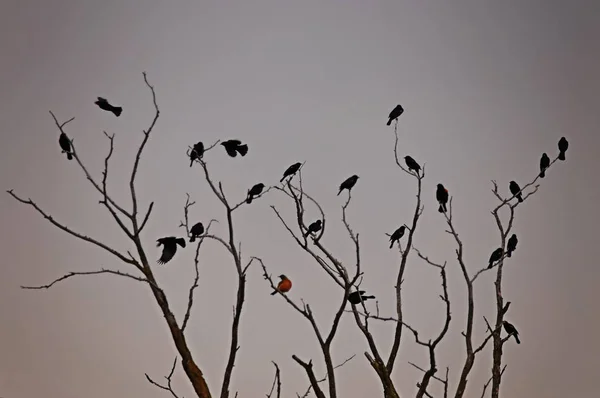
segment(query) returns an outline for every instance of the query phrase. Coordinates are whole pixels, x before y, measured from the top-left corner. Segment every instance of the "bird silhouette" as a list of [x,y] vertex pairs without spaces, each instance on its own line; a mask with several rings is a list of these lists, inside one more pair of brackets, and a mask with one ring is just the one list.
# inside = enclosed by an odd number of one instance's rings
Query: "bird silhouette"
[[441,214],[447,212],[447,208],[448,196],[449,198],[448,190],[443,186],[444,185],[440,183],[438,184],[437,185],[436,194],[436,198],[439,204],[440,205],[438,210]]
[[517,198],[519,202],[523,202],[523,199],[520,186],[514,181],[510,181],[509,185],[509,189],[512,194]]
[[518,243],[518,239],[516,234],[512,234],[508,241],[507,246],[507,257],[511,257],[512,256],[512,252],[516,249]]
[[203,222],[197,222],[190,230],[190,235],[191,235],[189,239],[190,243],[194,242],[196,238],[202,235],[205,231],[205,229],[202,223]]
[[371,295],[369,296],[365,296],[365,291],[360,290],[362,291],[355,291],[350,293],[348,297],[348,301],[353,304],[357,305],[361,303],[361,301],[365,301],[369,299],[375,299],[376,297]]
[[274,290],[270,295],[274,295],[278,292],[285,293],[290,291],[292,287],[292,283],[290,279],[289,279],[284,275],[283,274],[278,277],[281,279],[278,284],[276,290]]
[[390,112],[389,117],[389,119],[387,123],[387,126],[391,125],[392,121],[393,121],[399,117],[404,112],[404,108],[399,104]]
[[558,143],[559,154],[558,157],[561,161],[565,161],[566,160],[566,156],[565,155],[567,150],[569,146],[569,142],[568,141],[565,137],[561,137],[561,138]]
[[106,99],[101,97],[97,97],[97,101],[95,101],[95,103],[100,109],[111,112],[117,117],[121,116],[122,111],[122,107],[119,107],[111,105]]
[[197,142],[193,147],[192,151],[190,153],[190,167],[192,167],[194,162],[195,161],[202,158],[205,150],[204,145],[202,142]]
[[300,162],[298,162],[291,165],[287,168],[283,174],[283,176],[280,181],[280,182],[284,182],[283,181],[286,177],[295,175],[302,165]]
[[546,153],[543,153],[540,159],[540,172],[539,176],[540,178],[544,178],[545,176],[545,170],[549,167],[550,163],[550,159]]
[[520,344],[519,334],[517,330],[513,325],[506,321],[503,321],[503,326],[507,334],[512,335],[517,343],[518,344]]
[[73,159],[71,145],[71,143],[67,135],[63,132],[62,131],[59,137],[59,144],[62,150],[62,153],[66,153],[68,159],[71,160]]
[[244,144],[240,141],[235,139],[231,139],[223,142],[221,144],[225,149],[227,153],[230,157],[236,157],[238,152],[242,157],[247,154],[248,150],[248,145]]
[[358,175],[353,175],[340,184],[339,191],[337,195],[339,196],[344,189],[346,189],[349,191],[354,187],[359,177]]
[[394,244],[402,238],[405,232],[405,228],[407,228],[403,225],[393,232],[390,237],[390,249],[392,248]]
[[247,204],[251,204],[253,199],[257,196],[261,194],[265,186],[263,183],[258,183],[248,190],[246,202]]
[[157,248],[162,244],[163,245],[163,249],[161,257],[157,261],[158,264],[165,264],[171,260],[175,254],[177,249],[177,244],[179,244],[182,248],[186,248],[186,243],[183,238],[171,237],[164,237],[157,240]]
[[320,219],[315,221],[308,226],[307,231],[304,235],[305,239],[308,236],[313,233],[316,233],[321,230],[322,226],[322,220]]
[[494,263],[500,260],[502,257],[504,253],[504,251],[502,247],[499,247],[493,251],[489,259],[489,262],[488,269],[492,268]]
[[405,162],[409,170],[414,170],[416,173],[418,175],[421,169],[420,165],[410,156],[404,156]]

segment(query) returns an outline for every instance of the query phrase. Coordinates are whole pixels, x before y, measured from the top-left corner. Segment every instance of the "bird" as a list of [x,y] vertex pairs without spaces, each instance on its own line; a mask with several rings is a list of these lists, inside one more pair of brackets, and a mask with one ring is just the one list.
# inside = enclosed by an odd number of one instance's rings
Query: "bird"
[[407,228],[403,225],[401,226],[391,234],[390,239],[390,249],[393,247],[394,243],[400,240],[403,236],[405,232],[405,228]]
[[191,163],[190,161],[190,166],[191,168],[195,160],[200,159],[202,158],[205,150],[203,142],[199,142],[194,145],[192,150],[190,153],[190,157]]
[[342,190],[346,189],[349,191],[353,188],[359,178],[359,176],[357,175],[353,175],[340,184],[339,191],[337,195],[341,194]]
[[95,101],[95,103],[100,109],[111,112],[117,117],[121,115],[123,109],[120,107],[114,106],[109,103],[106,99],[101,97],[97,97],[97,101]]
[[447,212],[448,192],[448,190],[442,185],[444,184],[439,183],[438,185],[437,183],[436,198],[437,200],[440,205],[438,210],[441,214]]
[[204,226],[203,226],[202,222],[197,222],[190,230],[190,240],[189,238],[190,243],[194,242],[196,238],[203,234],[205,230]]
[[418,175],[420,171],[421,168],[419,164],[410,156],[404,156],[405,162],[409,170],[414,170],[417,174]]
[[298,162],[291,165],[287,168],[283,174],[283,176],[280,181],[280,182],[284,182],[283,181],[286,177],[295,175],[295,173],[299,170],[302,165],[300,162]]
[[566,159],[565,154],[569,146],[569,143],[565,137],[561,137],[561,138],[558,143],[559,153],[558,157],[561,161],[565,161]]
[[387,126],[391,125],[392,121],[393,121],[399,117],[404,112],[404,108],[399,104],[390,112],[389,117],[389,119],[387,123]]
[[179,244],[182,248],[186,248],[186,243],[183,238],[171,237],[164,237],[157,240],[157,248],[162,244],[163,245],[163,249],[161,257],[157,261],[158,264],[165,264],[171,260],[175,254],[177,249],[177,244]]
[[265,186],[263,183],[258,183],[248,190],[246,202],[247,204],[251,204],[254,197],[260,195],[262,192]]
[[517,197],[517,198],[519,202],[523,202],[523,199],[520,186],[514,181],[510,181],[509,185],[509,189],[512,194]]
[[286,293],[291,290],[292,286],[292,281],[285,276],[283,274],[278,277],[281,279],[278,284],[276,290],[275,290],[270,294],[274,296],[277,292]]
[[355,291],[350,293],[348,297],[348,301],[352,304],[357,305],[361,303],[361,301],[365,301],[369,299],[375,299],[376,297],[371,295],[369,296],[365,296],[365,291],[360,290],[362,291]]
[[518,344],[520,344],[519,334],[517,330],[513,325],[506,321],[503,321],[503,326],[505,330],[509,335],[509,336],[512,335],[517,343]]
[[62,150],[62,153],[66,153],[67,155],[68,160],[72,160],[73,158],[70,140],[64,132],[61,132],[60,136],[59,137],[59,144]]
[[248,151],[248,144],[243,144],[240,140],[232,139],[227,141],[222,142],[221,144],[225,149],[227,153],[230,157],[236,157],[238,152],[242,156],[246,155]]
[[550,159],[546,153],[543,153],[540,160],[540,172],[539,176],[540,178],[544,178],[545,176],[545,170],[549,167],[550,163]]
[[320,219],[315,221],[308,226],[307,231],[304,235],[305,238],[311,234],[314,233],[316,233],[322,229],[322,220]]
[[489,262],[488,269],[491,269],[493,266],[493,264],[501,259],[504,253],[504,251],[502,247],[499,247],[493,251],[489,259]]
[[518,239],[516,234],[512,234],[508,241],[507,246],[507,257],[511,257],[512,256],[512,252],[516,249],[518,243]]

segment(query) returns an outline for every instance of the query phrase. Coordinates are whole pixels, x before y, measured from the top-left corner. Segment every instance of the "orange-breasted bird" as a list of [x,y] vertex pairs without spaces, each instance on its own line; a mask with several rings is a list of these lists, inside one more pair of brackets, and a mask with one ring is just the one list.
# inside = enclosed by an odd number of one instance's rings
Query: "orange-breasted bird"
[[291,290],[292,286],[292,281],[285,276],[283,274],[278,277],[282,279],[280,280],[278,284],[276,290],[271,293],[271,295],[275,295],[277,292],[286,293]]

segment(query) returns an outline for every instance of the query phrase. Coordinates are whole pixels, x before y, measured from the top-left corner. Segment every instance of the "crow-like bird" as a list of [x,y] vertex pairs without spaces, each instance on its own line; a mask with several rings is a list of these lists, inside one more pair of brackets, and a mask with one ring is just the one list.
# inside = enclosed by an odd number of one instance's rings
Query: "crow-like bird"
[[69,160],[72,160],[73,158],[72,154],[71,143],[69,139],[65,133],[63,132],[62,131],[59,137],[59,144],[62,150],[62,153],[66,153]]
[[299,170],[302,165],[300,162],[298,162],[291,165],[287,168],[283,174],[283,176],[280,181],[281,182],[283,182],[285,178],[286,178],[289,176],[293,176]]
[[242,156],[246,155],[248,151],[248,144],[242,144],[241,140],[232,139],[222,142],[221,144],[225,149],[227,153],[230,157],[236,157],[238,152]]
[[205,150],[204,145],[202,142],[197,142],[193,147],[193,148],[190,153],[190,158],[191,162],[190,163],[190,167],[192,167],[193,163],[198,159],[202,159]]
[[344,189],[347,189],[350,193],[350,191],[355,185],[360,176],[356,175],[353,175],[340,184],[339,191],[337,195],[339,196]]
[[518,344],[520,344],[519,334],[517,330],[513,325],[506,321],[503,321],[503,326],[507,334],[512,335],[517,343]]
[[182,248],[186,248],[186,243],[183,238],[171,237],[164,237],[157,240],[157,247],[159,247],[162,243],[163,247],[162,255],[157,262],[159,264],[165,264],[172,259],[176,252],[178,243]]
[[399,104],[390,112],[389,117],[389,119],[387,123],[388,126],[391,125],[392,121],[393,121],[399,117],[404,112],[404,108]]
[[322,229],[322,220],[320,219],[315,221],[308,226],[307,231],[304,235],[305,238],[311,234],[316,233]]
[[196,238],[201,236],[205,231],[205,229],[202,223],[203,222],[197,222],[190,230],[190,240],[189,238],[190,243],[194,242]]
[[489,259],[489,262],[488,269],[492,268],[494,263],[500,260],[502,257],[504,253],[504,251],[502,247],[499,247],[493,251]]
[[540,160],[540,175],[539,173],[540,178],[544,178],[546,169],[549,167],[550,163],[550,159],[546,153],[543,153]]
[[447,212],[447,208],[448,196],[449,198],[448,190],[443,186],[444,185],[440,183],[438,184],[437,185],[436,194],[436,198],[439,204],[440,205],[438,210],[441,214]]
[[512,194],[517,197],[517,198],[519,202],[523,202],[523,199],[520,186],[514,181],[510,181],[509,185],[509,189]]
[[355,291],[349,294],[348,299],[348,301],[352,304],[357,305],[361,303],[361,301],[365,301],[369,299],[375,299],[376,297],[371,295],[369,296],[364,295],[365,291],[360,290],[362,291]]
[[418,175],[421,169],[420,165],[410,156],[405,156],[405,162],[409,170],[414,170],[417,174]]
[[247,204],[251,204],[253,199],[257,196],[261,194],[265,186],[263,183],[258,183],[248,190],[246,202]]
[[405,228],[407,228],[403,225],[401,226],[391,234],[390,239],[390,249],[392,248],[394,244],[400,240],[403,236],[405,232]]
[[281,279],[278,284],[276,290],[275,290],[270,294],[274,296],[277,292],[286,293],[291,290],[292,286],[292,281],[285,276],[283,274],[278,277]]
[[569,143],[565,137],[561,137],[561,138],[558,143],[559,154],[558,157],[561,161],[565,161],[567,159],[566,158],[565,154],[569,146]]
[[511,257],[512,256],[512,252],[516,249],[518,243],[518,239],[516,234],[512,234],[508,241],[507,246],[507,257]]
[[122,111],[122,107],[114,106],[109,103],[106,99],[101,97],[97,97],[97,101],[95,101],[95,103],[100,109],[111,112],[117,117],[121,116]]

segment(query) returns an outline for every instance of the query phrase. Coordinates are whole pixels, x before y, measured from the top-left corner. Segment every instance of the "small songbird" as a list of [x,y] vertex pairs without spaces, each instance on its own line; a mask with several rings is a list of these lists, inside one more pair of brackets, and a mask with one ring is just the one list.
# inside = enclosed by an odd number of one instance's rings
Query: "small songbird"
[[436,194],[436,198],[439,204],[440,205],[438,210],[441,214],[447,212],[447,204],[449,195],[448,190],[443,186],[444,185],[440,183],[438,184],[437,185]]
[[516,234],[512,234],[508,241],[507,246],[507,257],[511,257],[512,256],[512,252],[516,249],[518,243],[518,239]]
[[518,344],[520,344],[519,334],[517,330],[513,325],[506,321],[503,321],[503,326],[507,334],[512,335],[517,343]]
[[523,199],[520,186],[514,181],[510,181],[509,185],[509,189],[512,194],[517,198],[519,202],[523,202]]
[[492,268],[494,263],[500,260],[502,257],[504,253],[504,251],[502,247],[499,247],[493,251],[489,259],[489,262],[488,269]]
[[258,183],[248,190],[246,202],[247,204],[251,204],[253,199],[257,196],[261,194],[265,186],[263,183]]
[[193,163],[198,159],[202,159],[205,150],[204,145],[202,142],[197,142],[193,147],[193,148],[190,153],[190,158],[191,162],[190,163],[190,167],[192,167]]
[[405,156],[405,162],[409,170],[414,170],[418,176],[419,173],[421,168],[419,164],[410,156]]
[[354,175],[344,180],[346,181],[342,182],[339,188],[339,191],[337,195],[339,196],[344,189],[346,189],[349,191],[353,188],[360,176]]
[[242,157],[247,154],[248,150],[248,145],[243,143],[238,140],[233,139],[226,141],[222,142],[221,144],[225,149],[227,153],[230,157],[236,157],[238,152]]
[[322,226],[322,220],[320,219],[315,221],[308,226],[307,231],[304,235],[305,238],[311,234],[316,233],[321,230]]
[[101,97],[97,97],[97,101],[95,101],[95,103],[100,109],[111,112],[117,117],[121,116],[122,111],[122,107],[119,107],[111,105],[106,99]]
[[205,229],[202,223],[203,222],[197,222],[190,230],[190,240],[189,238],[190,243],[194,242],[196,238],[201,236],[205,231]]
[[403,225],[401,226],[391,234],[390,239],[390,249],[393,247],[394,243],[398,242],[403,236],[405,232],[405,228],[407,228]]
[[540,178],[544,178],[546,169],[549,167],[550,163],[550,159],[546,153],[543,153],[540,160],[540,175],[539,173]]
[[362,291],[355,291],[350,293],[348,297],[348,301],[352,304],[357,305],[361,303],[361,301],[365,301],[369,299],[375,299],[376,297],[371,295],[369,296],[365,296],[365,291],[360,290]]
[[391,125],[392,121],[393,121],[399,117],[404,112],[404,108],[399,104],[390,112],[389,117],[389,119],[387,123],[388,126]]
[[62,153],[66,153],[67,155],[68,160],[72,160],[73,158],[72,154],[71,143],[69,139],[65,133],[63,132],[62,131],[59,137],[59,144],[62,150]]
[[278,284],[276,290],[275,290],[270,294],[274,296],[277,292],[286,293],[290,291],[292,287],[292,283],[290,279],[289,279],[284,275],[283,274],[278,277],[281,279]]
[[177,249],[177,243],[183,248],[187,247],[186,246],[186,241],[182,238],[170,237],[164,237],[157,240],[158,244],[157,245],[158,248],[162,243],[163,247],[162,255],[157,262],[159,264],[165,264],[171,260],[175,254]]
[[565,137],[561,137],[561,138],[558,143],[559,153],[558,157],[561,161],[565,161],[566,160],[566,156],[565,155],[567,150],[569,146],[569,143]]
[[295,173],[299,170],[302,165],[300,162],[297,162],[288,167],[283,174],[283,176],[280,181],[280,182],[284,182],[283,181],[286,177],[295,175]]

